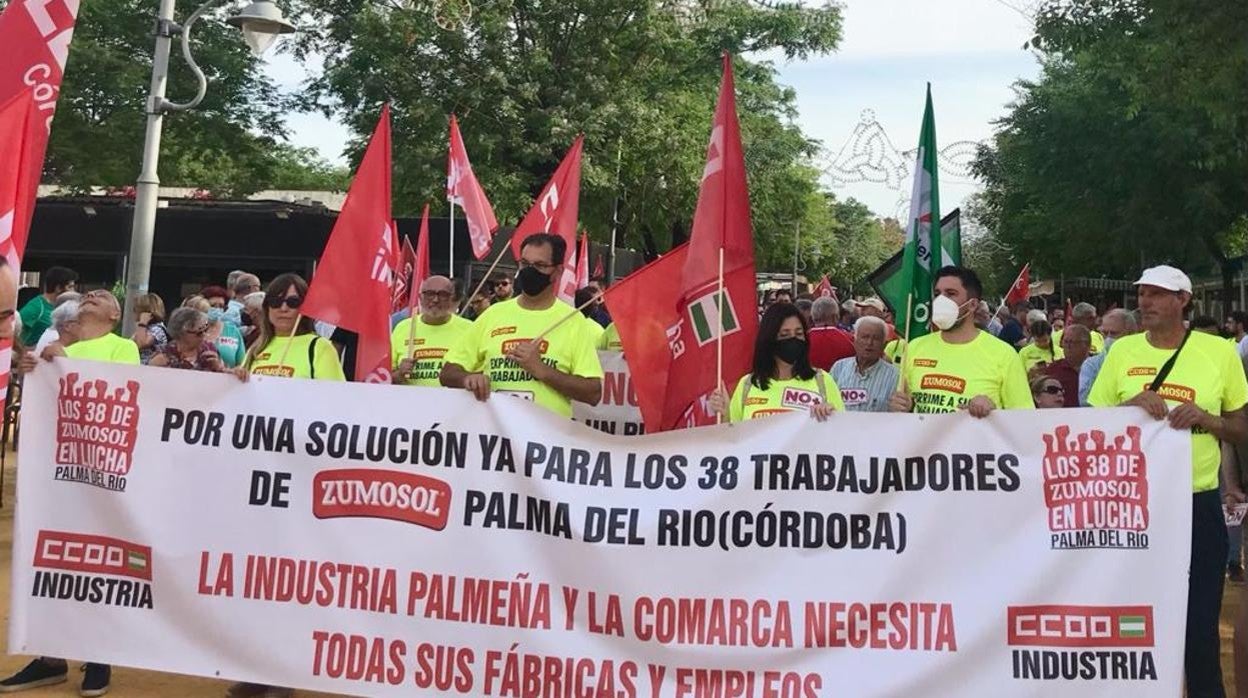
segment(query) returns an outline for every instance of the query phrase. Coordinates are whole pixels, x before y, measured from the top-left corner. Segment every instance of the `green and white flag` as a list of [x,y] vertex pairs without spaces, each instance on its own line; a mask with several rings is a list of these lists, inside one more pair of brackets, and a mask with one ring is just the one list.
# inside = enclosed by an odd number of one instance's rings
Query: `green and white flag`
[[962,260],[960,225],[960,209],[956,209],[941,222],[940,240],[943,253],[942,266],[954,265],[961,266]]
[[[936,272],[942,265],[943,252],[941,251],[936,138],[931,92],[929,83],[917,154],[905,243],[903,248],[902,279],[911,310],[907,321],[911,339],[928,333],[933,284]],[[906,333],[906,325],[899,321],[898,332]],[[904,301],[897,311],[904,314],[906,306]]]
[[[901,273],[903,251],[899,250],[867,276],[867,280],[877,293],[889,306],[899,318],[905,311],[908,288],[903,285],[904,280]],[[961,265],[960,228],[960,209],[956,208],[941,220],[941,241],[944,252],[943,265]]]

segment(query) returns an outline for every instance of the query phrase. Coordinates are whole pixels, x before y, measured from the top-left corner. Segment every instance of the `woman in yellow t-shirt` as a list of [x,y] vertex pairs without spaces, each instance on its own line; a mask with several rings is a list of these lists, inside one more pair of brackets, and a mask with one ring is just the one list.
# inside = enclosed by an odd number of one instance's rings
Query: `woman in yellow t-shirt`
[[346,379],[336,350],[330,341],[315,335],[313,319],[301,315],[299,311],[308,290],[308,283],[297,274],[287,273],[274,278],[266,290],[265,311],[261,316],[259,337],[249,350],[243,365],[235,372],[242,378],[248,374],[341,381]]
[[797,307],[788,303],[779,303],[770,307],[760,320],[751,372],[741,378],[730,399],[724,386],[720,386],[710,397],[710,409],[734,422],[799,410],[808,411],[813,418],[823,422],[834,411],[845,411],[839,388],[828,373],[810,366],[807,337],[808,323]]

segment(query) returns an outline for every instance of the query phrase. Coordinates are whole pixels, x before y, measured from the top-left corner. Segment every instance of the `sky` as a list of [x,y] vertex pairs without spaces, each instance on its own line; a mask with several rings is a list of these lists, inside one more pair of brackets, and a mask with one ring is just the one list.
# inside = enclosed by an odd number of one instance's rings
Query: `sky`
[[[1030,36],[1030,20],[1014,8],[1026,4],[1026,0],[843,0],[843,40],[836,53],[804,61],[784,62],[782,55],[774,60],[781,83],[796,89],[799,114],[797,121],[806,134],[824,144],[820,166],[843,174],[825,179],[837,196],[857,198],[882,217],[904,215],[912,163],[897,152],[916,148],[927,82],[932,84],[938,147],[986,141],[992,135],[992,121],[1002,115],[1013,96],[1011,85],[1020,78],[1035,77],[1039,68],[1033,56],[1021,47]],[[858,163],[892,162],[900,166],[884,183],[842,181],[852,155],[853,136],[866,111],[871,113],[892,146],[876,148],[872,156],[856,158]],[[330,162],[345,163],[343,153],[350,135],[345,125],[319,115],[294,113],[286,118],[293,144],[313,147]],[[266,73],[283,88],[292,90],[321,67],[315,63],[303,65],[280,53],[270,58]],[[940,171],[941,210],[949,212],[978,187],[965,173]],[[870,170],[883,176],[883,169]]]

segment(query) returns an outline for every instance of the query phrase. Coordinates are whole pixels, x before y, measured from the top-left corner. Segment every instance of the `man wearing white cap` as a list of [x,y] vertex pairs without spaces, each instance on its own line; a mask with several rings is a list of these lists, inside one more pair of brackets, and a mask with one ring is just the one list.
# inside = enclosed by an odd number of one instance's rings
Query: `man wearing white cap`
[[[1134,405],[1157,419],[1166,419],[1172,428],[1192,431],[1193,515],[1185,661],[1187,693],[1191,698],[1224,697],[1220,664],[1219,620],[1228,542],[1219,491],[1220,440],[1239,443],[1248,438],[1248,416],[1243,409],[1248,402],[1248,380],[1234,346],[1218,337],[1184,329],[1184,313],[1191,301],[1191,281],[1181,270],[1165,265],[1147,269],[1136,283],[1143,333],[1122,337],[1113,343],[1087,399],[1092,406]],[[1228,496],[1243,500],[1237,481],[1228,490]]]

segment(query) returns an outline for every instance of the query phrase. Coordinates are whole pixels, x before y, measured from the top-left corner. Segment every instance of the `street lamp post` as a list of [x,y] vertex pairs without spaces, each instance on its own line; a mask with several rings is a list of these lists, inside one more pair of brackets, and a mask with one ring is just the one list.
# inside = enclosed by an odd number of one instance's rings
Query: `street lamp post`
[[[196,107],[206,95],[207,80],[192,56],[189,44],[192,26],[217,0],[205,0],[187,19],[185,25],[179,26],[174,21],[175,0],[160,0],[149,97],[145,107],[147,119],[141,170],[137,183],[129,253],[126,266],[126,298],[122,331],[128,336],[135,328],[134,298],[148,291],[158,198],[159,178],[157,172],[164,114],[171,111],[184,111]],[[268,49],[281,34],[294,32],[295,28],[283,18],[281,11],[269,0],[255,0],[238,14],[227,19],[228,23],[241,29],[246,42],[256,57]],[[187,103],[170,102],[165,96],[172,42],[174,36],[180,36],[183,56],[198,81],[197,94]]]

